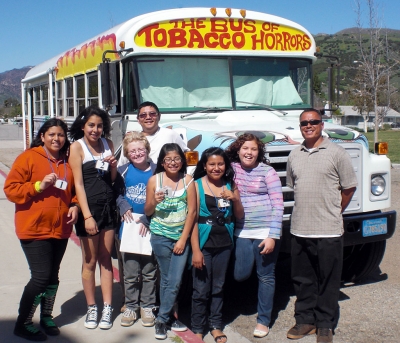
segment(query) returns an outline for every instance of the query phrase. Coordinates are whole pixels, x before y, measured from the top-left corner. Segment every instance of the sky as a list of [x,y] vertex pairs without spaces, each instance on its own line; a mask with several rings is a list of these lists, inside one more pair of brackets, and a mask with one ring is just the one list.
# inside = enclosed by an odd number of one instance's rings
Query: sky
[[[22,0],[15,1],[2,1],[1,9],[2,15],[0,23],[0,45],[2,49],[0,56],[0,73],[17,68],[37,65],[129,19],[141,14],[166,9],[188,7],[228,7],[262,12],[286,18],[300,24],[313,34],[322,33],[333,34],[343,29],[357,26],[354,0],[323,1],[319,0],[278,0],[274,1],[256,0],[200,0],[153,0],[149,1],[107,0],[38,0],[34,1]],[[400,11],[400,0],[374,0],[381,22],[381,27],[400,30],[400,22],[398,18]],[[362,27],[368,27],[366,17],[364,17]],[[364,4],[366,0],[359,0]],[[366,14],[366,7],[362,10]]]

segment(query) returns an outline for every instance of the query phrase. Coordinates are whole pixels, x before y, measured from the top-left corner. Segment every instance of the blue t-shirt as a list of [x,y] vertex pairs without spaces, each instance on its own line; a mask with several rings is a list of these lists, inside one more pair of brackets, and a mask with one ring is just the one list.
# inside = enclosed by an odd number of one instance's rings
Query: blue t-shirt
[[[146,188],[149,178],[153,175],[153,171],[150,169],[146,171],[143,171],[134,167],[133,164],[129,164],[127,172],[123,175],[126,189],[125,198],[128,201],[132,208],[132,213],[144,214],[144,207],[146,199]],[[123,227],[123,221],[120,230],[120,236],[121,238]]]

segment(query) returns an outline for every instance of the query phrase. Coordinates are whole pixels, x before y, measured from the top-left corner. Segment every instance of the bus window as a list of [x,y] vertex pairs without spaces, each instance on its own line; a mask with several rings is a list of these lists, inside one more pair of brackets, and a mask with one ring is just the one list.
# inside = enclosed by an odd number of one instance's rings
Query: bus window
[[88,75],[88,97],[89,105],[97,105],[97,107],[99,103],[98,98],[98,76],[97,72],[89,74]]
[[73,92],[73,79],[71,78],[65,80],[66,86],[66,108],[67,112],[65,114],[68,116],[74,116],[74,111]]
[[57,81],[56,84],[57,89],[56,106],[56,114],[57,112],[58,116],[62,116],[64,115],[63,110],[63,100],[64,96],[63,87],[63,81]]
[[85,81],[84,76],[78,76],[80,77],[76,77],[76,85],[77,93],[76,97],[78,112],[79,113],[86,107],[85,94]]
[[197,107],[223,107],[232,108],[232,102],[230,89],[228,59],[198,58],[184,58],[166,57],[161,59],[148,57],[138,59],[137,61],[141,101],[153,101],[161,108],[178,108],[183,109]]

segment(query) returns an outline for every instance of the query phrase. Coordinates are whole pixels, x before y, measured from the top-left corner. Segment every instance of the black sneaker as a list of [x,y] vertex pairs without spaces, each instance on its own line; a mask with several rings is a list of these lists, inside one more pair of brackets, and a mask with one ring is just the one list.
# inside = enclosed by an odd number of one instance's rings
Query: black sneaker
[[167,338],[167,328],[166,324],[160,322],[156,322],[155,325],[155,338],[158,339],[163,340]]
[[40,325],[44,330],[46,334],[51,336],[55,336],[60,334],[60,330],[59,329],[53,320],[53,317],[50,315],[42,315],[40,321]]
[[23,325],[16,324],[14,330],[14,335],[18,336],[31,341],[43,341],[47,340],[47,335],[45,334],[34,326],[32,322],[28,324],[21,324]]
[[181,332],[187,331],[188,328],[182,323],[177,319],[176,319],[172,322],[171,327],[171,329],[172,331]]

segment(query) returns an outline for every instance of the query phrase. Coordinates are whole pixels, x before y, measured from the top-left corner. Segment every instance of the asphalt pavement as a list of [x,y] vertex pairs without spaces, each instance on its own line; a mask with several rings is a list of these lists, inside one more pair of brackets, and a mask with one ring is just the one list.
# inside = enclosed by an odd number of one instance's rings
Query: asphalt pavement
[[[48,342],[72,343],[91,342],[105,342],[109,343],[126,342],[136,343],[161,342],[154,337],[154,327],[147,328],[142,326],[140,320],[130,327],[121,327],[120,322],[121,316],[120,309],[122,296],[120,287],[117,281],[119,280],[116,260],[113,260],[115,280],[113,294],[113,327],[109,330],[102,330],[98,328],[92,330],[84,328],[84,323],[86,312],[86,303],[81,282],[81,252],[78,239],[73,235],[70,240],[60,268],[60,284],[55,303],[53,314],[56,324],[60,327],[61,335],[48,338]],[[19,301],[24,288],[30,277],[28,265],[15,233],[14,224],[14,204],[8,201],[3,191],[4,182],[9,169],[5,164],[0,161],[0,233],[2,238],[0,242],[1,259],[0,268],[1,281],[0,288],[0,342],[13,343],[27,342],[28,341],[13,335],[13,330],[18,313]],[[182,333],[175,333],[168,330],[168,337],[164,342],[191,343],[197,343],[202,342],[189,330]],[[243,343],[250,342],[227,326],[224,331],[227,335],[230,343]],[[7,148],[22,147],[22,142],[18,140],[0,140],[1,148]],[[96,275],[96,299],[100,310],[102,308],[99,275],[98,269]],[[39,308],[33,318],[34,324],[39,325]],[[208,343],[214,342],[209,333],[203,340]]]

